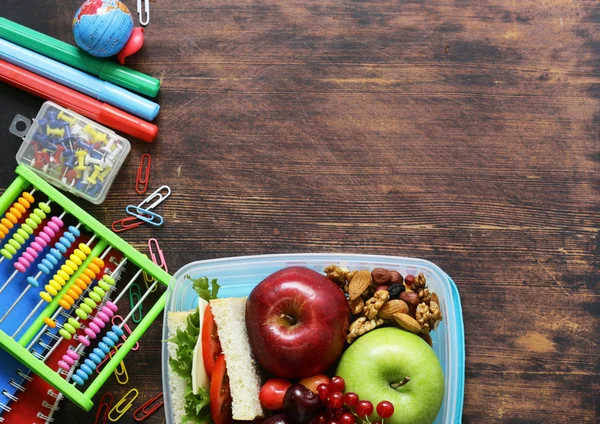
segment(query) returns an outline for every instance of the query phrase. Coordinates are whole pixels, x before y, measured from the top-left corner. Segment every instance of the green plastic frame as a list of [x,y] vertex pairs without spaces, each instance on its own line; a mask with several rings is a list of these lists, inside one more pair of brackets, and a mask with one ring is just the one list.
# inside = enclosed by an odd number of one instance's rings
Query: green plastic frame
[[90,215],[29,169],[19,165],[16,169],[17,177],[0,198],[0,214],[4,214],[23,191],[31,186],[42,192],[74,217],[89,230],[97,235],[99,240],[86,260],[54,299],[48,305],[23,336],[17,341],[0,330],[0,347],[10,354],[84,410],[89,411],[93,406],[92,399],[115,369],[162,311],[166,300],[166,291],[145,315],[143,319],[98,375],[91,383],[85,392],[80,391],[28,351],[25,347],[42,328],[44,318],[52,315],[58,307],[58,300],[71,286],[93,257],[97,256],[109,245],[120,251],[131,262],[167,287],[172,277],[145,256]]

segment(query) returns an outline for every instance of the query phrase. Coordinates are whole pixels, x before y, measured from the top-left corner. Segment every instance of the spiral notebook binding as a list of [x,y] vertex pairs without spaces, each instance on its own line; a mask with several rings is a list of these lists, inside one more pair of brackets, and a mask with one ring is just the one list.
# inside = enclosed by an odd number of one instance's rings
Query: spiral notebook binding
[[61,337],[58,335],[54,333],[49,332],[51,331],[46,331],[44,334],[44,336],[48,337],[54,340],[59,340]]
[[18,397],[17,397],[10,393],[6,390],[3,390],[2,393],[4,396],[14,402],[18,401]]
[[33,377],[23,372],[22,370],[18,369],[16,372],[16,374],[25,380],[29,382],[31,382],[33,381]]
[[44,415],[43,413],[39,412],[37,414],[37,418],[39,418],[43,420],[47,423],[50,422],[54,422],[54,418],[53,418],[50,416]]
[[43,360],[43,356],[41,354],[34,350],[30,351],[30,353],[35,357],[40,360]]
[[11,408],[3,403],[1,401],[0,404],[0,410],[2,410],[6,412],[10,412],[11,410]]
[[58,399],[60,395],[60,393],[55,392],[51,389],[49,389],[47,393],[47,395],[52,397],[56,399]]
[[44,400],[42,404],[42,406],[48,409],[53,410],[51,409],[55,408],[55,410],[59,410],[61,408],[58,408],[48,402],[49,401]]
[[26,390],[26,388],[20,384],[15,381],[16,380],[11,379],[9,383],[11,386],[22,392],[25,392]]

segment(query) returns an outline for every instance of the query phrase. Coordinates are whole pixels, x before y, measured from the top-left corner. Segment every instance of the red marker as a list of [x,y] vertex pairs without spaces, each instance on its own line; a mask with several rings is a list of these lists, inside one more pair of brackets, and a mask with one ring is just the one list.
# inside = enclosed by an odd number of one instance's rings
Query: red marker
[[102,124],[144,141],[153,142],[159,130],[157,126],[90,97],[2,60],[0,60],[0,80],[28,92],[61,105]]

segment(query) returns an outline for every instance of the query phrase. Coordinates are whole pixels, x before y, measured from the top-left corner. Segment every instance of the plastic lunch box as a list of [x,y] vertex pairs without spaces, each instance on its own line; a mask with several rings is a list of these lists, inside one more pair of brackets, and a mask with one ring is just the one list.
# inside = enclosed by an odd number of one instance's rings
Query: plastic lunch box
[[[188,275],[193,278],[204,277],[217,278],[221,287],[218,297],[243,297],[248,295],[254,287],[268,275],[280,269],[290,266],[305,266],[321,273],[326,265],[334,264],[351,269],[372,269],[378,267],[398,270],[402,275],[424,273],[429,287],[439,295],[443,316],[443,320],[435,331],[431,333],[433,340],[433,347],[441,363],[444,373],[446,391],[442,407],[435,422],[436,424],[461,422],[464,392],[465,362],[464,332],[461,305],[457,289],[451,278],[436,265],[426,260],[412,258],[351,254],[284,254],[278,255],[246,256],[193,262],[183,267],[175,274],[169,287],[164,317],[163,340],[167,340],[168,336],[167,312],[176,311],[188,311],[197,307],[198,299]],[[163,342],[162,351],[162,375],[166,420],[167,424],[174,424],[170,398],[167,342]]]

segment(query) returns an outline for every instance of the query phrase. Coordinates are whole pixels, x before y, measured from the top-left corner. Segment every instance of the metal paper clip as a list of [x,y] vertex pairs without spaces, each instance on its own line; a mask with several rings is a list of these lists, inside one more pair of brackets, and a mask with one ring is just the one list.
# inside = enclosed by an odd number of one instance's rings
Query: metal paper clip
[[123,232],[140,226],[144,222],[139,220],[135,217],[128,217],[118,220],[114,221],[111,226],[112,230],[116,233]]
[[140,220],[141,220],[155,226],[159,226],[163,224],[163,219],[161,215],[155,213],[147,209],[140,208],[139,206],[131,205],[126,206],[126,212]]
[[[137,9],[139,18],[139,22],[141,26],[146,26],[148,25],[150,21],[149,0],[144,0],[144,5],[142,9],[142,0],[137,0]],[[146,15],[145,21],[142,16],[144,11],[145,11]]]
[[[161,268],[168,272],[168,268],[165,260],[163,252],[160,247],[157,240],[154,238],[148,239],[148,246],[150,253],[151,258],[154,263]],[[156,255],[155,251],[156,249]],[[154,249],[153,247],[154,244]],[[158,254],[158,259],[157,257]]]
[[[166,199],[171,194],[171,190],[169,186],[163,185],[156,190],[140,203],[137,207],[147,210],[152,210]],[[166,191],[165,195],[162,191]]]
[[112,405],[113,399],[113,395],[108,392],[103,395],[101,399],[100,404],[96,413],[96,419],[94,424],[105,424],[110,410]]
[[148,154],[143,154],[141,158],[140,164],[137,171],[135,191],[139,194],[144,194],[147,190],[148,185],[151,166],[151,156]]
[[[134,412],[133,416],[135,421],[141,422],[149,417],[161,407],[164,403],[163,397],[163,393],[160,393],[154,397],[150,399],[141,406]],[[142,416],[139,416],[141,412]]]
[[[124,341],[126,341],[128,336],[124,335],[126,334],[131,335],[132,331],[128,325],[129,324],[125,324],[122,329],[123,329],[125,334],[121,336]],[[112,324],[118,326],[123,322],[123,318],[119,315],[115,315],[112,319]],[[131,350],[132,351],[137,351],[139,348],[139,342],[137,342]],[[122,345],[121,343],[119,346]]]
[[[108,419],[112,422],[117,422],[131,407],[136,398],[140,395],[137,389],[133,388],[122,397],[115,405],[110,411],[108,415]],[[118,413],[119,415],[115,417],[112,416],[114,412]],[[130,399],[127,398],[130,397]]]
[[[131,308],[134,308],[136,304],[140,301],[141,297],[141,289],[137,283],[133,283],[129,290],[129,295]],[[135,310],[132,319],[135,323],[138,323],[143,319],[142,304],[141,303]]]

